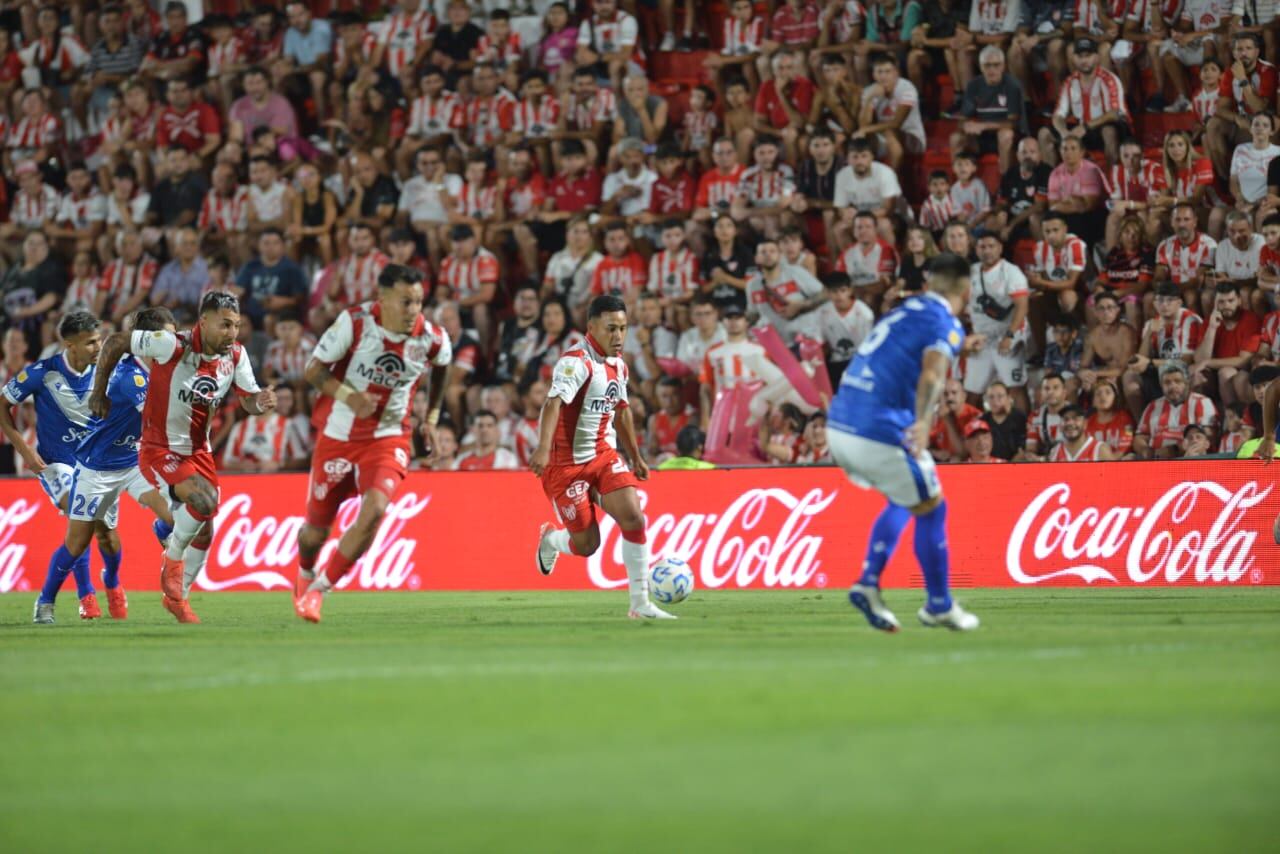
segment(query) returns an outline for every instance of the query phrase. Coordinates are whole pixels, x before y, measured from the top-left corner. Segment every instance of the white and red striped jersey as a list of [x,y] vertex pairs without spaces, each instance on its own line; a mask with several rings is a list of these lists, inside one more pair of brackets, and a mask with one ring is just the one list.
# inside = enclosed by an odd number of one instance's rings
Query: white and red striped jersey
[[[855,28],[860,27],[866,19],[866,13],[862,3],[857,0],[845,0],[834,14],[835,43],[840,44],[850,42],[855,34]],[[826,8],[823,8],[820,26],[825,29],[832,22],[826,15]]]
[[947,224],[958,214],[949,194],[938,198],[930,195],[921,203],[917,218],[920,226],[935,232],[943,230]]
[[1232,4],[1231,0],[1183,0],[1178,21],[1190,24],[1193,31],[1208,30],[1216,29],[1222,25],[1224,19],[1230,17]]
[[126,135],[131,139],[140,142],[154,142],[160,109],[155,103],[151,103],[146,114],[139,115],[127,110],[124,115],[129,122],[129,128]]
[[36,194],[30,194],[24,189],[20,189],[14,196],[10,209],[10,221],[27,229],[41,228],[47,221],[53,220],[60,211],[61,198],[57,190],[50,185],[42,183]]
[[258,415],[250,415],[233,426],[227,438],[222,459],[223,465],[248,462],[273,462],[279,465],[289,460],[307,456],[308,451],[301,444],[295,431],[290,428],[289,418],[274,412]]
[[335,280],[339,283],[342,293],[342,300],[345,305],[354,307],[372,299],[376,293],[378,278],[384,268],[390,263],[390,259],[378,249],[373,249],[364,256],[350,255],[338,262],[335,272]]
[[259,392],[248,355],[238,342],[234,342],[225,354],[207,355],[202,352],[199,325],[189,332],[139,331],[132,333],[130,351],[153,361],[143,414],[142,447],[183,456],[210,450],[208,438],[211,415],[230,391],[234,390],[240,398]]
[[1159,244],[1156,254],[1156,264],[1167,267],[1173,282],[1180,285],[1191,281],[1200,274],[1201,270],[1214,267],[1217,242],[1207,235],[1197,232],[1190,244],[1183,244],[1176,235],[1170,236]]
[[1202,87],[1193,95],[1191,101],[1192,111],[1200,125],[1207,125],[1208,121],[1216,115],[1219,92],[1215,89],[1206,89]]
[[610,89],[601,87],[596,90],[595,95],[588,99],[578,99],[576,95],[570,95],[565,113],[567,126],[572,130],[581,131],[591,130],[596,123],[611,123],[617,116],[617,103],[615,93]]
[[1028,420],[1026,440],[1029,447],[1033,441],[1038,445],[1039,450],[1043,452],[1050,446],[1061,441],[1061,416],[1056,412],[1051,410],[1046,406],[1042,406],[1033,411]]
[[79,230],[87,229],[95,223],[104,223],[106,216],[106,198],[96,187],[92,187],[86,196],[78,197],[69,192],[62,197],[56,217],[56,223],[68,225]]
[[990,35],[1005,33],[1012,33],[1017,25],[1020,12],[1020,3],[1016,0],[974,0],[970,8],[969,30],[975,34]]
[[1163,169],[1160,163],[1150,160],[1144,160],[1137,172],[1132,172],[1122,163],[1117,163],[1110,168],[1106,174],[1107,184],[1110,191],[1110,199],[1109,206],[1116,201],[1127,201],[1146,202],[1150,195],[1158,189],[1163,179]]
[[1085,270],[1087,262],[1087,248],[1084,241],[1074,235],[1068,234],[1064,244],[1056,249],[1046,240],[1037,241],[1034,248],[1032,269],[1038,272],[1051,281],[1063,281],[1073,273]]
[[1280,352],[1280,311],[1274,311],[1267,314],[1263,324],[1262,343],[1268,346],[1273,360]]
[[313,353],[315,342],[309,335],[304,335],[298,346],[290,348],[283,341],[274,340],[268,345],[263,364],[269,378],[273,381],[295,382],[303,379],[306,365]]
[[347,61],[359,66],[371,63],[375,54],[379,39],[372,33],[366,30],[362,34],[354,56],[348,56],[348,50],[343,39],[335,38],[333,47],[335,67],[344,65]]
[[711,385],[714,392],[724,391],[741,383],[760,379],[768,381],[778,374],[778,369],[769,359],[763,347],[752,340],[726,341],[712,345],[705,353],[699,377],[700,384]]
[[198,228],[202,231],[211,231],[224,233],[233,232],[241,232],[247,229],[248,221],[248,188],[240,184],[230,197],[224,196],[215,189],[211,189],[204,198],[198,220]]
[[787,164],[778,164],[775,168],[767,170],[759,166],[753,166],[743,171],[738,184],[738,193],[745,197],[751,207],[773,207],[784,203],[795,191],[792,169]]
[[43,37],[24,47],[18,54],[27,68],[39,68],[61,73],[81,68],[89,61],[90,55],[83,44],[69,27],[61,33],[56,47],[51,38]]
[[991,206],[991,199],[989,191],[984,182],[979,178],[975,176],[967,184],[959,181],[952,183],[949,190],[949,196],[956,214],[968,221],[972,221],[975,216],[990,210]]
[[1157,325],[1148,338],[1150,359],[1175,359],[1193,354],[1203,338],[1204,323],[1201,317],[1190,309],[1182,308],[1174,323]]
[[635,250],[620,258],[608,254],[597,264],[592,275],[590,291],[593,295],[613,294],[629,300],[646,288],[648,270],[641,256]]
[[560,114],[560,105],[558,100],[550,96],[544,96],[539,104],[535,104],[527,99],[518,102],[513,106],[511,126],[512,131],[521,133],[526,138],[544,138],[556,128]]
[[422,95],[415,99],[411,106],[409,120],[406,131],[409,135],[431,137],[437,136],[463,128],[465,120],[462,99],[456,93],[444,90],[434,97]]
[[478,220],[490,220],[496,216],[499,188],[492,184],[478,184],[464,183],[457,200],[457,209],[462,215],[474,218]]
[[98,291],[106,293],[108,311],[128,303],[138,291],[146,292],[150,290],[158,272],[158,262],[146,255],[142,255],[136,264],[129,264],[122,258],[117,258],[107,265],[99,280]]
[[247,52],[243,41],[237,36],[233,34],[227,41],[221,44],[215,43],[208,44],[206,52],[207,64],[207,73],[210,78],[219,77],[247,61]]
[[447,286],[453,299],[463,299],[479,295],[485,285],[497,283],[500,275],[499,263],[495,255],[481,247],[471,259],[463,259],[452,253],[442,259],[440,266],[437,284]]
[[1151,450],[1158,450],[1167,444],[1181,443],[1186,426],[1195,424],[1212,429],[1216,421],[1217,411],[1212,401],[1201,393],[1191,392],[1183,403],[1174,406],[1166,397],[1158,398],[1146,406],[1139,423],[1137,434],[1149,437]]
[[487,33],[480,37],[474,50],[475,54],[475,61],[492,64],[497,68],[502,69],[512,63],[517,63],[522,59],[523,45],[518,32],[511,31],[504,42],[500,44],[496,43]]
[[1184,0],[1128,0],[1126,19],[1147,27],[1152,26],[1152,12],[1159,16],[1160,22],[1170,24],[1175,23],[1181,13]]
[[1068,76],[1061,88],[1054,115],[1063,118],[1074,118],[1086,124],[1108,112],[1115,111],[1121,120],[1128,121],[1129,117],[1125,101],[1122,81],[1113,73],[1100,67],[1095,70],[1092,82],[1087,82],[1081,72],[1074,72]]
[[35,118],[23,117],[10,126],[5,145],[11,152],[12,161],[16,162],[31,157],[37,149],[56,147],[62,140],[62,127],[57,117],[49,112]]
[[593,15],[579,25],[577,45],[587,47],[601,55],[615,53],[626,47],[632,47],[631,60],[644,69],[645,59],[643,49],[638,40],[639,26],[636,18],[625,11],[618,10],[611,20],[602,20],[599,15]]
[[1074,453],[1069,450],[1065,439],[1058,442],[1048,456],[1048,461],[1053,462],[1101,461],[1102,449],[1106,446],[1092,436],[1086,434],[1080,448]]
[[313,424],[324,436],[341,441],[359,441],[388,437],[408,437],[410,406],[416,385],[431,366],[447,366],[452,360],[452,346],[447,332],[420,316],[410,334],[393,333],[380,324],[380,305],[371,302],[352,307],[340,314],[315,346],[314,357],[328,366],[335,377],[372,398],[376,409],[369,417],[359,417],[346,403],[323,395],[315,409]]
[[682,119],[682,125],[687,139],[686,146],[688,150],[697,151],[710,148],[714,141],[719,124],[719,120],[714,111],[709,109],[702,112],[691,111],[686,112]]
[[540,417],[533,418],[521,418],[516,424],[513,432],[514,448],[518,460],[521,467],[527,468],[532,455],[536,450],[539,440]]
[[77,308],[92,310],[98,290],[99,277],[95,274],[83,277],[73,278],[69,284],[61,307],[64,314]]
[[745,56],[761,52],[764,37],[764,18],[757,16],[745,24],[735,17],[731,16],[725,19],[723,23],[723,45],[721,53],[730,56]]
[[683,246],[677,253],[673,254],[665,250],[655,253],[650,260],[648,282],[648,289],[667,298],[680,298],[697,291],[700,285],[699,264],[694,252]]
[[412,64],[420,45],[433,39],[437,25],[436,17],[425,8],[412,13],[397,11],[386,19],[380,41],[386,47],[385,64],[390,75],[398,78],[404,70]]
[[504,133],[510,129],[516,100],[508,91],[500,89],[494,95],[486,97],[476,96],[467,101],[464,108],[465,123],[473,145],[488,148],[496,144]]
[[893,246],[879,237],[874,244],[867,246],[857,243],[850,245],[841,255],[837,263],[837,269],[847,273],[855,286],[871,285],[883,276],[893,277],[897,272],[899,260],[897,253]]
[[[1071,26],[1091,33],[1100,34],[1102,25],[1101,12],[1099,5],[1099,0],[1074,0],[1071,20]],[[1119,0],[1122,5],[1125,0]]]
[[1246,440],[1244,436],[1241,432],[1231,432],[1222,436],[1219,443],[1218,452],[1220,453],[1236,455]]
[[614,421],[616,409],[628,406],[628,369],[622,357],[605,357],[588,338],[584,346],[567,352],[558,360],[554,368],[548,398],[559,398],[563,403],[552,439],[551,464],[559,466],[579,465],[591,462],[600,454],[616,448]]

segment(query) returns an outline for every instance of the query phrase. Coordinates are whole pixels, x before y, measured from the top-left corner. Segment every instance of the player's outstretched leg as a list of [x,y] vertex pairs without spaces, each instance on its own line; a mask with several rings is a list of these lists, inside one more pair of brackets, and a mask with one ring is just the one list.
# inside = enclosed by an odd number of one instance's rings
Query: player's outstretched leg
[[[173,511],[173,529],[169,535],[162,566],[161,583],[165,608],[182,623],[199,623],[198,619],[191,610],[187,597],[190,585],[184,580],[193,569],[192,582],[199,570],[212,532],[205,529],[210,526],[218,504],[218,488],[201,474],[193,474],[173,487],[173,493],[182,504]],[[188,558],[188,549],[194,545],[194,553]],[[203,535],[202,545],[195,540]]]
[[128,603],[126,594],[119,578],[119,572],[122,559],[122,546],[117,532],[102,523],[96,523],[96,537],[99,553],[103,560],[104,566],[102,578],[108,601],[108,612],[113,619],[122,620],[127,618]]
[[899,631],[900,625],[895,615],[884,605],[880,589],[880,578],[884,568],[894,552],[902,531],[912,516],[906,507],[888,503],[873,525],[861,577],[851,588],[848,595],[851,604],[861,612],[872,627],[883,631],[894,632]]
[[618,523],[623,539],[621,550],[624,564],[627,572],[630,603],[628,617],[635,619],[677,619],[674,615],[665,612],[650,601],[648,584],[649,578],[650,551],[647,541],[646,520],[641,509],[637,492],[634,487],[625,487],[601,495],[601,506]]
[[321,619],[323,598],[351,569],[373,542],[391,500],[387,494],[377,489],[370,489],[363,494],[359,513],[356,520],[340,539],[336,548],[332,551],[323,571],[318,573],[303,595],[295,600],[295,609],[298,616],[309,622],[318,623]]
[[[39,624],[54,624],[54,609],[57,595],[68,576],[75,572],[77,576],[78,587],[81,574],[87,580],[89,573],[89,558],[87,552],[77,556],[68,551],[65,545],[61,545],[51,557],[44,584],[36,602],[33,618],[33,622]],[[97,608],[96,597],[92,597],[93,607]]]
[[976,616],[966,611],[953,601],[949,589],[949,556],[946,535],[946,503],[940,496],[917,507],[914,547],[924,577],[927,594],[926,604],[917,613],[921,625],[966,631],[978,628],[980,623]]
[[211,543],[212,529],[212,521],[202,527],[197,535],[183,552],[182,564],[182,581],[181,598],[176,599],[165,595],[163,602],[166,609],[181,623],[197,624],[202,622],[192,609],[189,601],[190,591],[207,559],[207,551]]

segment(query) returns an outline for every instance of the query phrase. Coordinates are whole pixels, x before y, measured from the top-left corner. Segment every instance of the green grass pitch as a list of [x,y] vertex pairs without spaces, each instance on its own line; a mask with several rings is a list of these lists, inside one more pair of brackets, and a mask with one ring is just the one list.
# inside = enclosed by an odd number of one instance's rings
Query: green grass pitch
[[843,852],[866,851],[1276,851],[1280,840],[1280,589],[1150,590],[962,591],[961,600],[985,620],[979,633],[964,636],[923,629],[913,619],[920,591],[889,591],[887,598],[906,626],[897,637],[873,633],[838,592],[696,593],[672,624],[637,624],[624,619],[625,593],[336,594],[318,627],[298,622],[284,593],[198,595],[202,626],[179,627],[159,607],[158,594],[134,594],[128,623],[81,624],[65,591],[56,627],[31,626],[29,595],[0,597],[0,851],[536,851]]

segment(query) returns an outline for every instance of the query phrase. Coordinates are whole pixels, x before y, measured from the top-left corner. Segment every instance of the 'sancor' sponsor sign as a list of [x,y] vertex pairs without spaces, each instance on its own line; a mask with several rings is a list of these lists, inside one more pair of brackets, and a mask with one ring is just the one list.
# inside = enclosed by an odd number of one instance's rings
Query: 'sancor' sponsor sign
[[[947,498],[953,578],[957,586],[1130,586],[1280,584],[1280,550],[1270,534],[1280,501],[1272,479],[1280,470],[1251,462],[1203,462],[944,466],[939,469]],[[725,471],[656,473],[641,489],[653,555],[681,557],[691,565],[702,590],[844,587],[859,573],[871,522],[883,507],[883,498],[852,485],[833,468],[784,468]],[[415,473],[406,481],[369,550],[342,586],[350,589],[419,590],[613,589],[625,585],[620,531],[599,513],[602,547],[588,559],[563,557],[550,579],[538,574],[534,553],[538,528],[552,516],[537,480],[529,473]],[[289,588],[297,566],[296,536],[302,522],[307,486],[305,475],[226,476],[208,566],[197,582],[203,590],[283,590]],[[0,592],[33,590],[41,584],[50,554],[62,538],[65,524],[33,480],[0,480]],[[145,512],[126,499],[121,516],[125,585],[132,590],[158,590],[159,550]],[[890,586],[919,586],[908,530],[883,580]],[[338,514],[335,535],[354,522],[358,505],[349,501]]]

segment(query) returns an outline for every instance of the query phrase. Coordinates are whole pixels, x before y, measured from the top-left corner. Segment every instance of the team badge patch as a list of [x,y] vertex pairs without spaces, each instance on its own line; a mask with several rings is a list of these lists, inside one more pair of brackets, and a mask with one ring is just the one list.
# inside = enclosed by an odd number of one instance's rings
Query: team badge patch
[[21,371],[16,377],[17,383],[23,383],[27,382],[28,374],[25,369]]
[[144,387],[146,383],[145,379],[140,375],[134,375],[134,381],[136,386],[140,387]]
[[948,339],[949,343],[954,347],[960,346],[961,342],[961,336],[956,330],[952,330],[949,334]]

